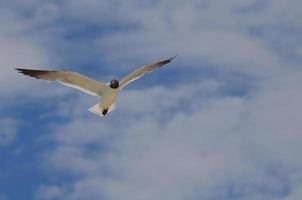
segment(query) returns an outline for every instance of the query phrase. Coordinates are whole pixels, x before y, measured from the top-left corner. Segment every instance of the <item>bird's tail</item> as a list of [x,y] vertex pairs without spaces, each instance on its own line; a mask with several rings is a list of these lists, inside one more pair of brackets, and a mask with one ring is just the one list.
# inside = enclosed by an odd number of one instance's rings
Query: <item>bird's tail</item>
[[[100,102],[98,103],[89,109],[89,111],[97,115],[104,116],[106,116],[103,114],[104,108],[102,108],[102,106]],[[113,103],[108,109],[107,113],[108,113],[114,110],[115,108],[115,103]]]

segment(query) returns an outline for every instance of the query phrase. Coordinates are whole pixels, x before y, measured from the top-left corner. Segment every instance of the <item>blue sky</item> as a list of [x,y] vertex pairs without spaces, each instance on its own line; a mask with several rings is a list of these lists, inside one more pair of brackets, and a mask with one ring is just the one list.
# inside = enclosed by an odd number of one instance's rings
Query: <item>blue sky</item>
[[[143,2],[138,0],[119,1],[105,0],[33,0],[23,1],[0,1],[0,106],[0,200],[32,199],[37,200],[80,200],[84,199],[111,200],[119,199],[132,200],[168,199],[179,200],[187,199],[194,200],[300,200],[302,196],[302,162],[300,154],[302,150],[301,124],[302,44],[301,0],[232,0],[228,1],[216,0],[160,0]],[[57,84],[50,84],[17,74],[14,67],[29,67],[41,69],[60,69],[76,71],[106,83],[113,78],[120,78],[140,66],[178,55],[169,65],[128,85],[117,100],[117,109],[105,118],[100,118],[86,111],[99,100]]]

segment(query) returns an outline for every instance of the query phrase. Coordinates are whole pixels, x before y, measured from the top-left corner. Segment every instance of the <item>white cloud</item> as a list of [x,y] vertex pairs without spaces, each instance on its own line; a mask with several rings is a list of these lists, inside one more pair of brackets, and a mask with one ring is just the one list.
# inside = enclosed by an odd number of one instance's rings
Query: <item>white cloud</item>
[[[274,154],[270,154],[271,159],[281,160],[285,163],[282,164],[295,164],[299,165],[302,164],[294,155],[300,148],[301,135],[300,133],[301,125],[299,122],[302,115],[297,110],[302,99],[302,95],[300,91],[301,79],[302,75],[300,71],[293,74],[289,74],[276,78],[275,82],[270,82],[269,85],[263,87],[262,89],[250,106],[249,109],[253,110],[250,116],[250,124],[248,127],[248,132],[252,132],[255,134],[249,134],[251,138],[263,138],[261,144],[264,148],[268,148],[272,150]],[[280,148],[284,150],[279,151]]]
[[35,199],[42,200],[40,199],[46,200],[63,199],[63,196],[64,192],[62,188],[55,186],[40,186],[40,187],[37,192],[35,196]]
[[[0,60],[1,72],[1,78],[0,82],[1,88],[1,96],[12,94],[15,94],[16,90],[20,90],[24,89],[24,83],[26,83],[15,70],[14,68],[21,67],[37,66],[38,65],[43,66],[41,59],[43,56],[40,49],[38,49],[25,39],[13,38],[7,37],[3,37],[5,38],[1,38]],[[15,79],[17,81],[11,81]]]
[[0,32],[1,39],[0,40],[1,45],[0,48],[0,65],[1,71],[0,88],[1,104],[4,105],[19,95],[22,96],[28,94],[34,94],[35,88],[36,88],[34,82],[28,80],[20,76],[15,70],[15,68],[32,68],[30,67],[45,68],[49,65],[48,49],[42,46],[39,39],[30,33],[32,27],[32,23],[20,17],[21,13],[26,6],[19,5],[15,5],[13,1],[0,8],[1,14],[0,21],[2,25]]
[[[121,58],[127,60],[131,59],[136,60],[148,57],[160,57],[164,55],[179,54],[179,59],[183,65],[190,63],[190,66],[201,67],[203,63],[209,63],[216,67],[220,67],[219,71],[234,71],[262,77],[272,76],[279,71],[282,66],[279,61],[284,58],[273,49],[275,41],[270,41],[269,37],[265,37],[260,34],[252,34],[251,30],[255,29],[261,32],[267,29],[272,30],[271,35],[275,30],[275,26],[280,25],[280,21],[275,21],[278,11],[265,10],[261,12],[262,18],[258,17],[259,13],[246,14],[241,12],[235,12],[238,1],[225,2],[217,1],[213,1],[203,4],[196,1],[191,1],[184,3],[177,1],[164,1],[154,6],[145,7],[138,9],[140,4],[136,1],[132,1],[131,8],[128,7],[128,12],[137,14],[135,18],[128,21],[137,22],[138,26],[132,29],[119,32],[99,39],[99,47],[102,53],[106,53],[110,52],[110,56],[106,57],[112,62]],[[282,11],[282,5],[269,0],[267,8],[279,6]],[[273,19],[263,24],[268,18]],[[243,7],[240,3],[238,7]],[[284,24],[280,26],[286,28]],[[293,24],[287,24],[288,27]]]
[[[301,26],[301,3],[297,0],[285,1],[278,0],[264,1],[252,0],[240,1],[236,0],[228,1],[158,1],[149,3],[133,0],[125,2],[93,1],[64,1],[61,6],[53,2],[31,1],[27,4],[15,0],[8,5],[14,14],[4,13],[5,19],[12,19],[19,26],[13,26],[9,23],[4,23],[5,31],[1,32],[0,63],[3,68],[1,83],[1,96],[22,95],[41,98],[44,94],[52,101],[52,97],[62,94],[65,102],[58,103],[56,110],[48,116],[68,116],[70,120],[54,129],[53,135],[57,146],[49,152],[44,152],[46,164],[53,167],[56,172],[66,173],[74,176],[67,187],[54,184],[50,186],[41,186],[36,195],[36,199],[165,199],[266,199],[280,199],[291,200],[300,198],[302,162],[298,154],[301,150],[300,123],[301,116],[299,109],[302,98],[300,88],[302,77],[297,60],[291,61],[291,56],[301,50],[300,30]],[[62,47],[68,49],[65,25],[57,22],[61,20],[86,22],[102,27],[117,28],[85,40],[93,41],[91,48],[112,66],[123,63],[120,69],[127,71],[134,65],[176,54],[180,54],[174,63],[178,67],[187,68],[194,67],[203,70],[211,67],[217,71],[218,77],[214,74],[209,81],[197,80],[193,83],[181,83],[169,88],[159,86],[138,90],[127,88],[119,98],[117,110],[102,120],[85,112],[92,102],[85,97],[71,96],[61,90],[44,93],[44,86],[34,87],[36,91],[27,93],[26,88],[33,88],[33,83],[20,78],[20,82],[11,82],[17,78],[10,66],[15,65],[46,66],[51,62],[48,57],[63,61],[65,54],[61,55],[55,51]],[[245,82],[255,81],[257,87],[243,96],[219,93],[224,86],[233,87],[223,80],[218,80],[221,74],[239,76],[243,74],[251,78]],[[21,11],[17,13],[14,7],[18,7]],[[32,31],[33,37],[29,34],[21,35]]]
[[[146,108],[138,118],[134,115],[127,114],[106,119],[101,121],[88,118],[73,121],[62,129],[56,130],[56,141],[60,144],[56,150],[52,152],[49,161],[60,171],[81,175],[73,184],[73,188],[66,193],[70,199],[97,198],[105,197],[109,199],[157,199],[216,198],[229,199],[233,195],[245,199],[281,199],[287,194],[282,192],[300,183],[291,178],[295,174],[290,171],[298,167],[300,176],[302,164],[297,153],[301,147],[299,136],[300,126],[298,113],[290,110],[298,107],[300,100],[296,98],[296,91],[292,89],[299,85],[299,74],[296,79],[291,76],[285,76],[282,81],[278,79],[275,83],[270,82],[250,97],[231,97],[216,95],[205,96],[197,95],[191,103],[204,102],[198,105],[195,110],[184,112],[178,110],[163,122],[158,111],[147,111],[149,106],[142,106],[141,110]],[[173,94],[183,94],[163,99],[171,105],[183,100],[186,95],[190,96],[194,93],[194,89],[178,88],[160,88],[161,96]],[[158,88],[153,88],[140,91],[131,91],[132,99],[141,99],[147,95],[144,101],[153,102],[158,98],[157,94]],[[132,100],[128,102],[126,95],[120,99],[126,98],[127,112],[122,108],[117,112],[121,114],[130,112],[135,105],[131,106]],[[212,94],[220,90],[212,90],[212,87],[204,87],[204,92]],[[163,113],[165,112],[165,106],[161,106]],[[278,90],[271,89],[276,86]],[[284,177],[289,181],[284,181]]]

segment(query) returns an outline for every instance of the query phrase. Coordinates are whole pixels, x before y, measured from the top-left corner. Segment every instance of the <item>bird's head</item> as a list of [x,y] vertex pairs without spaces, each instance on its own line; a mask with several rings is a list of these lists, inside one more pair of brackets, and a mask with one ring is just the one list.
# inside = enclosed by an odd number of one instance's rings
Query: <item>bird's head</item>
[[119,86],[119,81],[115,79],[114,79],[110,81],[110,87],[114,89],[117,89]]

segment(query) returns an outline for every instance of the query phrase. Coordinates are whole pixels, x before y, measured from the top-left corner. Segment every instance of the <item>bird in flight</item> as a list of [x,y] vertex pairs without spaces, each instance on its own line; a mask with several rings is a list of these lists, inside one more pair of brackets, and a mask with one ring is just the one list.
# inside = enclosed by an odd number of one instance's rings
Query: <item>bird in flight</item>
[[40,70],[28,69],[16,68],[16,70],[25,75],[27,75],[38,79],[42,79],[48,81],[56,81],[63,85],[73,88],[77,89],[93,96],[100,96],[102,100],[88,110],[89,111],[100,116],[104,116],[115,108],[115,101],[119,93],[125,86],[143,76],[144,74],[149,73],[159,68],[168,63],[170,63],[175,56],[172,58],[155,63],[141,67],[129,74],[119,81],[120,80],[114,79],[106,84],[95,80],[80,74],[80,73],[68,71],[60,71]]

